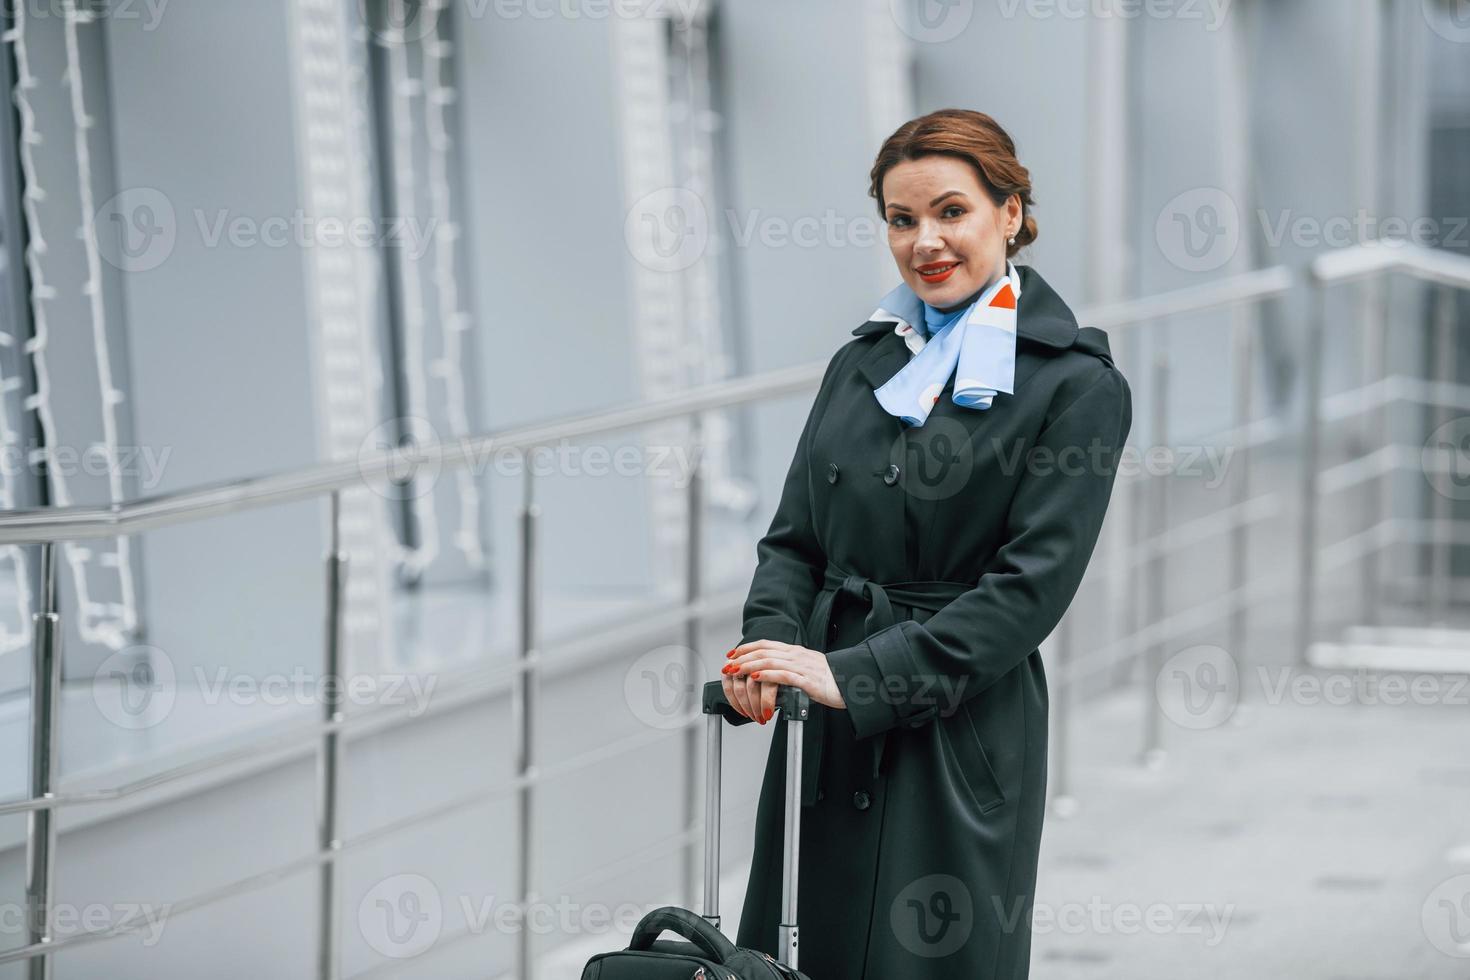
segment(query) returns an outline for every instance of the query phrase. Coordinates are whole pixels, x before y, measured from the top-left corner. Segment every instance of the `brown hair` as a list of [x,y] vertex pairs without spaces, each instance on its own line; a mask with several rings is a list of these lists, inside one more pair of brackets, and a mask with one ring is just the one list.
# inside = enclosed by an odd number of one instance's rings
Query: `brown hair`
[[1030,211],[1033,204],[1029,171],[1017,160],[1013,140],[991,116],[977,111],[961,109],[942,109],[903,123],[882,145],[871,171],[869,195],[876,199],[880,215],[886,216],[881,184],[887,171],[900,162],[932,155],[949,155],[970,163],[995,206],[1002,207],[1012,194],[1020,195],[1023,222],[1015,235],[1016,245],[1007,245],[1007,259],[1035,240],[1038,234],[1036,222]]

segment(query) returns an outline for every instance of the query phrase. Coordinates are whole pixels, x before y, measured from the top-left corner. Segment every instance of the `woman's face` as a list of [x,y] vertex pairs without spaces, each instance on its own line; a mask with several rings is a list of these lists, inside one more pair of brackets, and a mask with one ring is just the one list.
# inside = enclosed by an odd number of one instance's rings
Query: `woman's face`
[[951,307],[1005,275],[1007,240],[1021,227],[1021,197],[1013,194],[1001,208],[993,205],[971,163],[948,155],[932,155],[901,162],[887,171],[882,182],[889,245],[903,279],[923,301],[937,308]]

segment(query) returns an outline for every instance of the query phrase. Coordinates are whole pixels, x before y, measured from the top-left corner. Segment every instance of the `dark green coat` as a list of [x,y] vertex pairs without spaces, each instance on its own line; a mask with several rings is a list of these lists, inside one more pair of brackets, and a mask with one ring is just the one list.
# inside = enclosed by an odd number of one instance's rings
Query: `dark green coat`
[[[772,523],[757,547],[758,564],[743,612],[743,642],[766,637],[826,652],[848,708],[836,711],[816,704],[807,727],[799,892],[799,964],[815,980],[1009,980],[1028,976],[1032,903],[1045,799],[1049,701],[1039,645],[1058,622],[1080,583],[1100,529],[1131,420],[1131,390],[1111,359],[1105,332],[1079,326],[1067,305],[1031,267],[1022,266],[1014,395],[997,394],[989,410],[954,405],[951,380],[923,426],[912,428],[884,411],[873,395],[911,356],[890,322],[864,322],[831,359],[803,430]],[[785,724],[774,731],[757,812],[752,871],[736,942],[775,953],[780,913]]]

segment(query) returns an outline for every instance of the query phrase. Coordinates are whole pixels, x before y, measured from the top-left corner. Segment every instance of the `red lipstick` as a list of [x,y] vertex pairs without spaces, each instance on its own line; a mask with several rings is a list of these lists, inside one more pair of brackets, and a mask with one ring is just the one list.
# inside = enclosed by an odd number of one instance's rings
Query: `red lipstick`
[[935,284],[944,282],[951,276],[960,263],[956,262],[936,262],[914,267],[925,283]]

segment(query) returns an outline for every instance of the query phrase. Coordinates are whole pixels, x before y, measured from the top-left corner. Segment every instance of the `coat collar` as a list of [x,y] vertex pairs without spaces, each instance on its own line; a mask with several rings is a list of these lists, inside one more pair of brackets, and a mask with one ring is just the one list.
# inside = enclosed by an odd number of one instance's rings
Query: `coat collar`
[[[1018,339],[1024,339],[1058,349],[1070,348],[1077,339],[1079,328],[1075,315],[1060,297],[1032,267],[1018,264],[1017,269],[1021,279],[1021,291],[1018,301],[1016,325]],[[858,369],[875,389],[886,383],[909,359],[908,348],[894,331],[894,322],[869,320],[851,331],[855,337],[884,332],[858,364]]]

